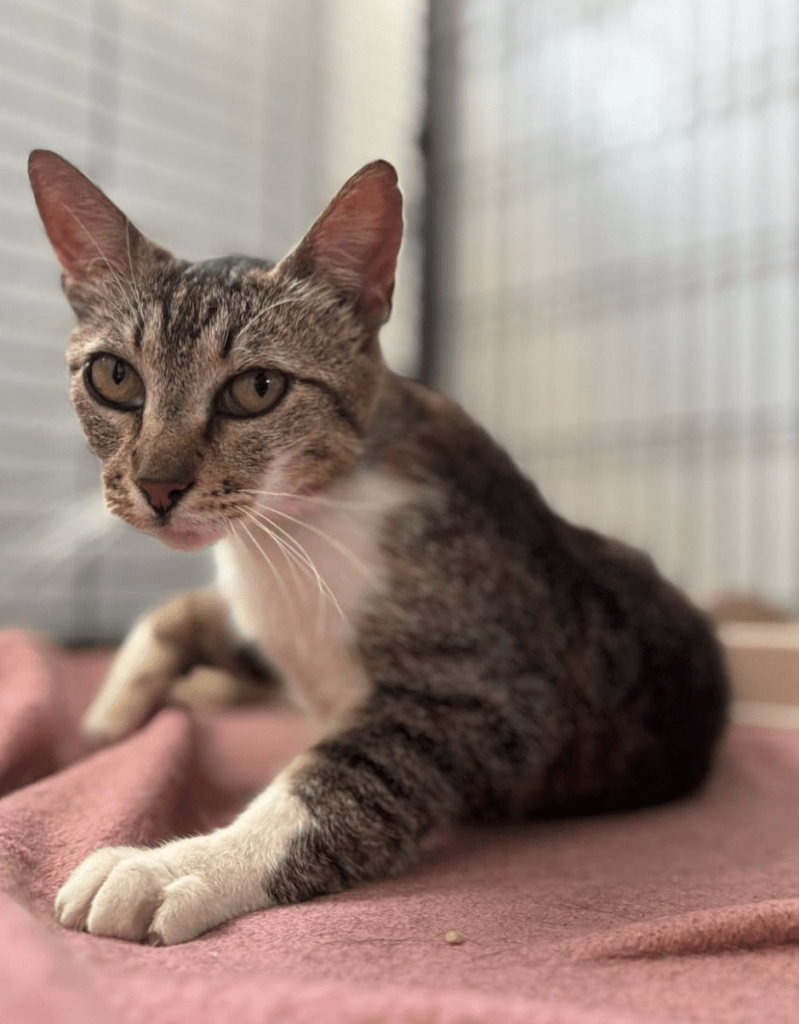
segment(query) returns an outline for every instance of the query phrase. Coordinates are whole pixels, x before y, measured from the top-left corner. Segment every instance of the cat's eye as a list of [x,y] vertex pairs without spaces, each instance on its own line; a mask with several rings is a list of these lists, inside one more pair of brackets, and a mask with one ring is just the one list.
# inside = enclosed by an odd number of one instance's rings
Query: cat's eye
[[218,409],[223,413],[234,416],[243,417],[257,416],[273,408],[286,392],[288,385],[288,378],[282,372],[272,369],[254,369],[238,375],[229,381],[220,393],[217,402]]
[[141,408],[144,404],[145,390],[141,378],[131,365],[121,358],[108,354],[98,354],[91,358],[85,367],[85,379],[89,389],[99,401],[112,407],[128,411]]

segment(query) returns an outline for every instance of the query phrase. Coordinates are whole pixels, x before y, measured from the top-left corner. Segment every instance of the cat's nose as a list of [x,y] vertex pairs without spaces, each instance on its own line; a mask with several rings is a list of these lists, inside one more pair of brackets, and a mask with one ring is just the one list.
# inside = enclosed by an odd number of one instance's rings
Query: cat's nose
[[177,481],[168,481],[139,479],[136,483],[145,495],[150,505],[156,512],[164,513],[170,509],[182,496],[191,485],[191,482]]

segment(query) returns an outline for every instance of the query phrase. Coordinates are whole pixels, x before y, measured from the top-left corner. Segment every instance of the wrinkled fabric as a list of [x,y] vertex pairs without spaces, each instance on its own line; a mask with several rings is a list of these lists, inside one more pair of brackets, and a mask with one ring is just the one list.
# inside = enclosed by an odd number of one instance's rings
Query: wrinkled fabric
[[[65,931],[53,921],[53,898],[69,871],[96,846],[111,844],[150,844],[222,825],[309,740],[306,724],[282,709],[232,710],[205,717],[177,708],[162,709],[140,732],[113,747],[91,752],[79,737],[77,722],[109,663],[107,652],[65,652],[22,632],[0,633],[0,1020],[5,1024],[196,1024],[284,1022],[290,1024],[655,1024],[687,1022],[795,1024],[799,1011],[799,731],[732,726],[709,787],[691,800],[625,815],[458,830],[440,835],[406,875],[297,906],[269,909],[230,922],[185,945],[157,948]],[[448,944],[444,935],[454,929],[462,941]]]

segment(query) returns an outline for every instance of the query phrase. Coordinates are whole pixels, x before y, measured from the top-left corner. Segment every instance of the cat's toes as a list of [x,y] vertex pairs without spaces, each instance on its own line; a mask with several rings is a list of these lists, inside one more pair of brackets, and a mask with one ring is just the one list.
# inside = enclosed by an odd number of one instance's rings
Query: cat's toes
[[95,897],[116,866],[127,857],[137,852],[134,847],[109,847],[95,851],[75,869],[58,892],[55,903],[56,919],[65,927],[78,930],[86,929],[91,908]]
[[166,692],[168,684],[161,682],[157,685],[148,677],[124,679],[112,675],[83,716],[80,725],[81,734],[92,748],[109,745],[122,739],[140,727],[156,709],[160,701],[151,691],[156,689]]
[[86,930],[95,935],[138,941],[148,938],[154,917],[163,897],[163,893],[170,880],[170,876],[166,868],[146,852],[140,852],[122,860],[115,866],[94,896],[86,920]]
[[158,913],[170,890],[176,883],[168,865],[155,851],[124,847],[99,849],[78,866],[61,889],[56,899],[56,917],[66,927],[87,931],[95,935],[138,941],[149,939],[162,943],[184,940],[171,937],[180,931],[173,926],[163,934],[154,926]]
[[248,872],[246,862],[237,865],[234,858],[226,857],[231,870],[230,877],[218,871],[218,862],[225,849],[213,837],[196,837],[170,843],[158,848],[145,850],[128,847],[108,848],[97,851],[78,867],[63,886],[56,899],[56,918],[66,927],[85,930],[95,935],[166,945],[184,942],[229,919],[265,903],[258,873]]
[[164,888],[162,901],[154,915],[147,936],[151,944],[168,945],[189,941],[229,917],[229,913],[220,907],[220,902],[206,881],[196,875],[187,875],[177,879]]
[[80,723],[80,732],[90,748],[95,749],[115,743],[127,736],[145,721],[154,708],[137,693],[132,682],[129,694],[121,694],[109,693],[105,687],[85,713]]

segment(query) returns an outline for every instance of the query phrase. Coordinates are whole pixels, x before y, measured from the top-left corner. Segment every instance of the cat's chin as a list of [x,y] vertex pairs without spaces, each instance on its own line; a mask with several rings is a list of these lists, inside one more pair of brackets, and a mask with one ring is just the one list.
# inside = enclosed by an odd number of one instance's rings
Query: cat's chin
[[179,527],[168,523],[162,526],[150,528],[146,531],[171,549],[183,551],[196,551],[216,543],[225,536],[224,530],[218,529],[214,530],[193,529],[185,527]]

